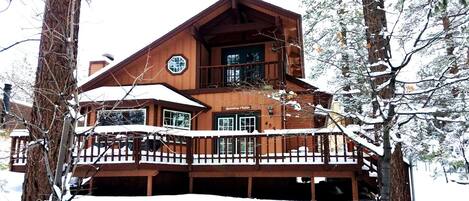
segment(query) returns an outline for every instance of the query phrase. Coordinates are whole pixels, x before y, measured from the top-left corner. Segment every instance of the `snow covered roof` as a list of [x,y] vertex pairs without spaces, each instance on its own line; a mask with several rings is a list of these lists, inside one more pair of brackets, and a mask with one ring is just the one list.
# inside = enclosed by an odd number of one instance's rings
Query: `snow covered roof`
[[16,137],[29,136],[29,131],[26,129],[15,129],[11,131],[10,134],[11,137]]
[[162,84],[154,84],[152,85],[121,86],[107,86],[101,87],[88,91],[84,92],[79,95],[79,102],[103,102],[108,101],[131,100],[153,100],[170,102],[185,105],[203,108],[207,108],[205,106],[185,96],[174,90],[173,90]]
[[309,85],[315,88],[318,88],[315,91],[319,92],[323,92],[329,94],[334,94],[334,92],[330,90],[332,89],[326,88],[328,89],[319,87],[317,86],[321,86],[321,85],[317,83],[313,80],[305,78],[296,78],[296,79]]
[[166,128],[153,126],[141,125],[115,125],[111,126],[105,126],[85,127],[76,127],[75,132],[79,134],[89,132],[92,130],[96,133],[124,133],[131,132],[150,133],[154,133],[158,132],[167,131],[168,129]]

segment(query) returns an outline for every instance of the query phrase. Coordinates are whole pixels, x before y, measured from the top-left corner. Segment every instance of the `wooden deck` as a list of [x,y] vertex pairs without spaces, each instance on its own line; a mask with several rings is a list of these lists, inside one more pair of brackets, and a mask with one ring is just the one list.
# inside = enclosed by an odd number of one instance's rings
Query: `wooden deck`
[[[246,135],[196,136],[190,137],[182,135],[137,133],[124,133],[102,134],[94,133],[86,135],[79,135],[75,139],[78,148],[74,151],[73,156],[77,159],[79,167],[74,175],[80,177],[86,177],[93,176],[97,177],[142,176],[148,177],[148,182],[161,171],[178,172],[185,172],[189,174],[189,188],[191,193],[194,178],[234,178],[239,177],[248,178],[248,182],[255,178],[262,178],[305,177],[313,179],[317,177],[339,178],[351,178],[354,198],[358,197],[357,180],[369,178],[368,174],[376,172],[377,160],[369,150],[358,144],[348,137],[341,133],[280,133],[276,134],[259,133]],[[11,165],[11,171],[24,171],[27,156],[24,150],[28,140],[26,136],[12,136]]]

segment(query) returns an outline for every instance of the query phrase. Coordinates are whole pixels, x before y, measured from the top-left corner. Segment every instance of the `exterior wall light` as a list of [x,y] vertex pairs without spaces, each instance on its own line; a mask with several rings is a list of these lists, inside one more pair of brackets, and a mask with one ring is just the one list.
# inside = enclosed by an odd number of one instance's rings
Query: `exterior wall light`
[[270,117],[273,116],[274,113],[273,108],[272,106],[268,106],[267,111],[268,109],[268,113]]

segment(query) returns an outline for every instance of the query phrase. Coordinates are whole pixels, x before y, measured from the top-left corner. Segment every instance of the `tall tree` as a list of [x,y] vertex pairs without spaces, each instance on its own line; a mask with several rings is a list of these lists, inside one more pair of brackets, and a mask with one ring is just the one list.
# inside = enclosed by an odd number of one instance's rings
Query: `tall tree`
[[[334,81],[337,89],[335,96],[345,104],[345,110],[340,114],[346,118],[351,118],[362,128],[359,134],[374,139],[374,143],[382,148],[380,160],[380,191],[379,200],[409,200],[403,194],[408,194],[404,176],[406,175],[402,158],[401,146],[404,141],[405,148],[413,146],[407,138],[413,134],[407,125],[414,122],[428,125],[427,119],[437,118],[441,111],[452,113],[457,112],[435,102],[438,92],[444,91],[455,86],[467,85],[469,76],[466,68],[459,68],[456,79],[449,79],[448,72],[452,67],[447,56],[434,51],[433,47],[445,45],[445,35],[452,34],[455,40],[455,31],[467,26],[467,8],[462,8],[456,14],[449,14],[451,25],[445,30],[441,29],[441,19],[437,14],[438,0],[401,1],[397,0],[363,0],[359,2],[352,0],[342,0],[338,6],[336,1],[303,0],[307,11],[305,18],[307,27],[305,35],[307,49],[314,65],[312,69],[314,76],[332,71],[343,70],[343,64],[346,60],[349,72],[345,75],[336,72],[337,77]],[[443,61],[432,77],[417,77],[408,73],[415,69],[427,67],[429,58],[437,58]],[[460,34],[459,43],[454,45],[463,47],[468,41],[468,35]],[[456,115],[439,121],[454,120]],[[422,62],[419,58],[425,58]],[[339,13],[338,17],[333,15]],[[342,129],[347,132],[347,128]]]
[[[74,75],[76,68],[76,62],[78,35],[78,29],[80,5],[81,0],[46,0],[45,6],[39,53],[39,57],[34,90],[34,99],[32,117],[29,128],[31,141],[27,151],[28,156],[27,160],[22,199],[23,201],[42,200],[49,199],[53,191],[57,192],[56,188],[53,184],[62,132],[65,117],[69,114],[69,106],[68,101],[72,100],[73,95],[76,91],[76,80]],[[59,171],[64,168],[58,167]]]

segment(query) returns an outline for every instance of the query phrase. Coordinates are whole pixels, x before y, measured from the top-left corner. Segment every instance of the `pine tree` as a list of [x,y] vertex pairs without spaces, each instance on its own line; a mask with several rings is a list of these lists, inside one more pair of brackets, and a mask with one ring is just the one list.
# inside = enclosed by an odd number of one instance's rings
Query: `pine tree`
[[28,156],[27,160],[22,199],[23,201],[42,200],[47,200],[55,188],[53,188],[53,181],[56,168],[62,129],[65,117],[68,113],[69,109],[68,101],[71,100],[76,90],[76,82],[74,74],[76,67],[76,62],[78,35],[78,28],[80,5],[80,0],[46,0],[39,54],[38,64],[34,89],[34,99],[32,116],[29,128],[31,141],[27,151]]

